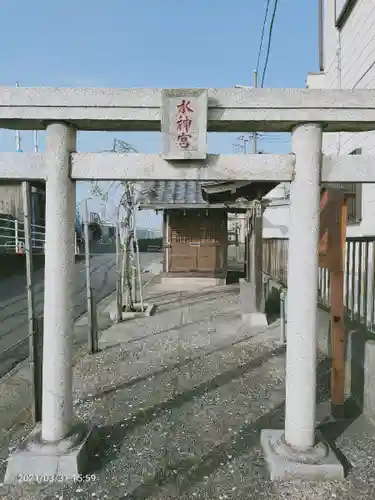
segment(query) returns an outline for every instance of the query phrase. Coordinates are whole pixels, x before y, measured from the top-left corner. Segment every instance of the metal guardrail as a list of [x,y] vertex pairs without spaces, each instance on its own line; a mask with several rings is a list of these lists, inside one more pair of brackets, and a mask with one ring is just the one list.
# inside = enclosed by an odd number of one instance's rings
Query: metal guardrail
[[[1,332],[3,336],[13,335],[19,328],[26,326],[28,313],[25,296],[22,294],[11,298],[2,304],[4,312],[8,307],[13,315],[13,309],[19,308],[17,312],[17,320],[8,328],[2,328]],[[74,318],[76,320],[87,312],[86,305],[87,305],[86,286],[85,281],[81,286],[76,288],[73,293],[74,305]],[[33,285],[33,291],[35,295],[35,307],[40,316],[43,312],[42,306],[44,299],[44,282],[38,282]],[[90,272],[93,276],[96,273],[101,273],[103,268],[107,272],[116,265],[114,262],[108,267],[108,261],[104,261],[90,267]],[[28,338],[27,334],[26,336],[20,339],[8,348],[0,352],[0,358],[9,351],[18,346]],[[112,287],[108,293],[109,294],[114,293]],[[100,301],[106,294],[104,296],[96,298]]]
[[[11,216],[8,217],[0,216],[0,252],[5,253],[16,253],[23,254],[25,246],[25,232],[23,223]],[[39,252],[44,253],[45,239],[45,227],[41,225],[31,224],[32,248],[34,252]]]
[[[363,326],[371,333],[375,333],[375,236],[368,237],[348,237],[346,243],[346,258],[344,278],[344,298],[347,317],[354,322]],[[263,239],[263,269],[264,273],[287,288],[288,239]],[[329,310],[331,305],[330,294],[330,274],[327,269],[319,268],[318,283],[318,303]]]
[[[26,302],[26,298],[23,293],[2,303],[3,320],[6,323],[1,325],[1,337],[15,337],[13,343],[0,351],[0,377],[6,373],[21,361],[28,357],[30,349],[30,334],[20,336],[17,332],[20,330],[26,330],[28,322],[28,310]],[[106,297],[114,292],[116,284],[112,277],[110,280],[110,273],[115,272],[116,264],[113,258],[95,260],[94,253],[89,253],[93,259],[90,268],[91,279],[97,274],[105,273],[106,277],[96,289],[91,289],[91,307],[89,307],[91,315],[88,319],[87,326],[89,352],[94,353],[98,351],[98,330],[100,329],[98,313],[98,303]],[[87,307],[88,303],[86,281],[75,288],[73,295],[74,307],[73,313],[75,321],[89,312]],[[43,315],[44,290],[43,281],[40,281],[33,284],[32,289],[35,295],[35,315],[38,317]],[[144,279],[143,288],[144,290],[153,280],[156,276],[152,273],[149,279]],[[7,318],[14,317],[14,321],[7,322]],[[145,271],[142,269],[142,276],[146,277]],[[5,315],[9,310],[9,316]]]

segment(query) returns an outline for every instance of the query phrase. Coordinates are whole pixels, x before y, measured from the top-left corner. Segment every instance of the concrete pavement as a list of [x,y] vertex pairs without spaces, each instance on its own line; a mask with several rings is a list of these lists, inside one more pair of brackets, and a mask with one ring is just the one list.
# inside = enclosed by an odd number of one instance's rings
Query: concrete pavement
[[[1,282],[0,287],[0,378],[21,360],[28,356],[28,329],[27,318],[26,283],[25,276],[18,275]],[[91,264],[91,280],[97,302],[114,291],[116,285],[115,255],[111,253],[100,253],[100,248],[92,255]],[[75,303],[75,320],[86,312],[86,286],[84,261],[76,261]],[[36,312],[38,316],[43,313],[44,291],[43,283],[44,279],[44,269],[40,269],[35,272],[34,283]],[[161,253],[142,253],[140,256],[142,269],[150,265],[163,259]]]

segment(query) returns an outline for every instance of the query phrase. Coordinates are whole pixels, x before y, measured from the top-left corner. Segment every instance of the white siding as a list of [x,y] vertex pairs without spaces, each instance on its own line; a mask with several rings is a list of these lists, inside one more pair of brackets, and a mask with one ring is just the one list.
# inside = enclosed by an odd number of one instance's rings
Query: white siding
[[[335,28],[335,0],[324,0],[324,78],[319,79],[309,78],[309,87],[313,87],[315,81],[325,88],[349,89],[354,88],[360,89],[369,88],[375,88],[375,0],[358,0],[346,22],[340,31]],[[375,132],[352,134],[348,133],[332,134],[324,134],[323,149],[326,154],[348,154],[357,148],[362,148],[363,154],[375,154]],[[362,198],[362,220],[360,224],[348,226],[348,236],[375,235],[375,184],[363,185]]]
[[263,238],[288,238],[289,236],[288,228],[289,224],[289,206],[288,202],[283,203],[281,201],[280,204],[268,207],[265,211],[263,217]]
[[[335,0],[324,0],[324,43],[323,41],[324,49],[324,66],[327,82],[337,77],[336,73],[337,71],[336,59],[337,43],[337,35],[335,27]],[[330,87],[329,83],[327,86]]]
[[358,0],[350,16],[341,30],[341,75],[343,88],[355,88],[358,82],[365,78],[367,84],[370,83],[374,76],[369,79],[364,77],[369,69],[373,64],[375,60],[375,2],[372,0]]

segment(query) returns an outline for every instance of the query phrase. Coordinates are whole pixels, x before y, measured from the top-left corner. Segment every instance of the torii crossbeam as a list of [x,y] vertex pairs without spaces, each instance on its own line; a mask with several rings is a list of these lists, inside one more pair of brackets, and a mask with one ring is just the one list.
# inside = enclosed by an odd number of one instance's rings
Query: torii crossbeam
[[[375,182],[375,158],[359,156],[322,156],[322,132],[361,132],[375,129],[375,90],[239,89],[129,89],[1,88],[0,92],[0,126],[5,128],[46,130],[46,150],[41,154],[10,153],[0,154],[0,179],[46,180],[46,237],[42,424],[36,427],[23,446],[9,458],[5,482],[16,481],[19,474],[58,475],[71,479],[81,472],[82,456],[89,450],[90,430],[73,427],[72,383],[72,291],[74,256],[75,180],[105,180],[195,179],[208,180],[292,181],[289,232],[288,299],[288,338],[286,370],[285,430],[263,430],[261,440],[272,478],[307,477],[343,477],[343,468],[328,445],[316,442],[315,424],[316,370],[316,319],[319,222],[319,199],[321,182]],[[76,153],[76,130],[119,131],[161,131],[165,134],[164,150],[162,155]],[[292,153],[288,155],[207,155],[205,149],[207,132],[292,132]]]

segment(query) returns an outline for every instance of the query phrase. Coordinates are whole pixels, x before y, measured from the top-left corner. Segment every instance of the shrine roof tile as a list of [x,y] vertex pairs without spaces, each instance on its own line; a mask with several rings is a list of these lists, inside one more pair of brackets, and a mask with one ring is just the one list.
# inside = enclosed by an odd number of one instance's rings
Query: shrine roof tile
[[140,208],[158,208],[162,209],[167,206],[170,207],[188,207],[209,206],[202,196],[202,182],[197,180],[176,181],[172,180],[163,181],[161,180],[155,180],[153,181],[141,183]]

